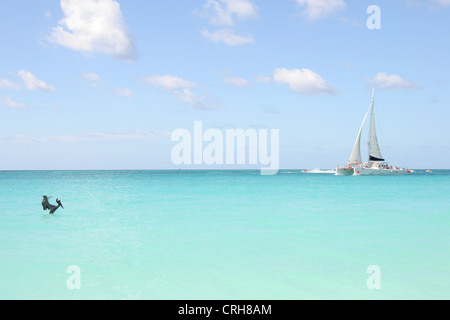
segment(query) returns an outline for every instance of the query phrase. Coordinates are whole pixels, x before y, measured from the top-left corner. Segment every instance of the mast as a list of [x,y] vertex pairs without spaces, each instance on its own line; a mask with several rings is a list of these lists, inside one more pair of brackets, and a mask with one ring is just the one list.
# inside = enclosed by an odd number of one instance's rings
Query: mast
[[374,87],[373,91],[371,107],[371,121],[370,125],[369,144],[369,162],[381,162],[385,161],[381,154],[377,138],[374,109],[374,97],[375,89]]

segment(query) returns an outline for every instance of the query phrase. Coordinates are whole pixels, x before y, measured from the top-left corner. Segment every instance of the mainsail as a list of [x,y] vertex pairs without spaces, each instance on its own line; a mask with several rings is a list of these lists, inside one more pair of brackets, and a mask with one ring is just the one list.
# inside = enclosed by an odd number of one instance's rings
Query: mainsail
[[369,147],[369,161],[381,162],[385,161],[382,156],[380,150],[377,138],[375,122],[374,107],[374,93],[375,89],[374,88],[373,92],[371,108],[371,122],[370,126]]

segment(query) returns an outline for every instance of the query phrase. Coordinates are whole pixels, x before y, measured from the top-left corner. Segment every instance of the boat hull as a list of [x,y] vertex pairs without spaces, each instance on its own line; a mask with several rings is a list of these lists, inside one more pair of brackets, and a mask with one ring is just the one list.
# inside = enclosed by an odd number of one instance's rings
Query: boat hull
[[355,172],[353,168],[347,169],[349,168],[338,168],[337,170],[336,168],[336,172],[335,175],[344,176],[349,176],[354,175]]
[[375,175],[379,176],[396,175],[405,175],[409,174],[409,170],[405,169],[394,169],[374,168],[359,168],[355,169],[354,175],[362,176],[367,175],[371,175],[375,176]]

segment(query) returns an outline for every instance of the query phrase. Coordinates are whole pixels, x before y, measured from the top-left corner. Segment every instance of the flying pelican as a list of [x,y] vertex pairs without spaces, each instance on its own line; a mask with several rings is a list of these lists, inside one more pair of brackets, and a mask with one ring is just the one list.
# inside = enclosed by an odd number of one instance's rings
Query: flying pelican
[[47,210],[51,211],[48,213],[52,214],[60,207],[64,208],[59,198],[56,199],[57,204],[58,204],[57,206],[53,205],[48,202],[49,197],[48,197],[44,195],[43,198],[42,202],[43,210]]

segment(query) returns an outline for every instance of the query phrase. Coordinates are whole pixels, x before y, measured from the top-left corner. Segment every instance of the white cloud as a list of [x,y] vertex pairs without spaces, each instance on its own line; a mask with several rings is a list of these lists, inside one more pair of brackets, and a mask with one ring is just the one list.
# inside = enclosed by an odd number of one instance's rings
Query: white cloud
[[100,80],[100,78],[98,74],[94,73],[84,73],[83,72],[82,77],[85,79],[89,81],[91,81],[95,82]]
[[280,114],[280,111],[275,108],[271,107],[267,107],[269,108],[265,108],[264,111],[271,114]]
[[346,3],[342,0],[295,0],[299,5],[304,6],[303,14],[310,20],[320,19],[337,13],[345,9]]
[[419,8],[424,8],[426,7],[431,10],[438,10],[443,7],[450,7],[450,0],[405,0],[406,4],[408,7]]
[[113,0],[61,0],[60,5],[65,17],[58,22],[58,26],[54,27],[48,39],[50,41],[76,51],[89,52],[100,52],[125,61],[133,61],[136,57],[136,49],[132,40],[132,36],[127,26],[124,21],[119,3]]
[[271,78],[270,77],[265,75],[262,73],[260,74],[256,76],[255,75],[255,80],[258,82],[266,83],[270,83],[271,82]]
[[360,26],[361,26],[361,24],[358,20],[354,20],[347,17],[338,17],[338,20],[343,24],[357,27]]
[[30,72],[24,70],[20,70],[19,72],[18,70],[18,77],[22,79],[24,83],[26,88],[30,90],[37,90],[50,91],[54,92],[56,91],[55,87],[52,86],[47,84],[43,81],[39,79],[34,75]]
[[5,79],[0,79],[0,88],[5,88],[14,90],[18,90],[20,89],[20,85],[17,84]]
[[247,80],[243,78],[237,77],[230,77],[222,79],[224,82],[232,85],[236,87],[245,87],[250,85],[250,82]]
[[203,37],[208,39],[216,43],[224,43],[231,46],[243,45],[247,44],[254,43],[254,39],[253,35],[241,36],[235,34],[234,30],[228,28],[235,26],[237,20],[243,20],[257,16],[257,7],[249,0],[207,0],[203,7],[203,10],[199,12],[200,16],[207,18],[211,25],[225,27],[211,32],[205,28],[200,31]]
[[49,143],[53,142],[62,143],[70,143],[88,141],[115,141],[150,138],[152,137],[167,136],[171,134],[170,132],[160,131],[134,130],[133,131],[121,132],[97,132],[89,133],[85,135],[73,136],[30,136],[19,134],[14,136],[6,137],[0,137],[1,141],[9,142],[32,143]]
[[289,84],[290,88],[294,91],[301,94],[334,94],[336,93],[335,89],[328,84],[320,75],[310,70],[305,68],[301,69],[293,69],[279,68],[274,71],[273,78],[274,82],[280,83],[284,83]]
[[[100,85],[101,79],[99,75],[93,72],[89,73],[83,73],[82,76],[87,81],[91,82],[91,87],[95,88],[96,89],[102,89]],[[129,98],[133,97],[135,94],[133,91],[127,88],[122,88],[116,87],[113,89],[106,89],[109,93],[118,96]]]
[[134,92],[127,88],[115,88],[113,91],[114,94],[118,96],[127,97],[125,98],[130,98],[134,96]]
[[444,7],[449,6],[450,6],[450,0],[431,0],[432,4],[433,4]]
[[205,109],[204,103],[202,102],[206,99],[204,97],[200,97],[195,94],[190,90],[185,88],[183,89],[174,91],[172,94],[179,101],[185,103],[199,109]]
[[182,88],[193,88],[197,85],[190,81],[180,78],[176,76],[168,75],[155,75],[153,76],[149,76],[144,78],[143,80],[148,83],[160,89],[168,91],[176,90]]
[[197,109],[208,110],[219,108],[220,106],[209,99],[203,96],[199,96],[190,90],[191,89],[197,87],[196,83],[186,80],[176,76],[170,75],[155,75],[142,78],[146,83],[150,84],[155,87],[162,90],[171,92],[173,97],[177,100],[188,105]]
[[231,46],[243,45],[247,44],[254,43],[254,39],[253,35],[241,36],[234,34],[233,30],[226,28],[220,29],[212,33],[210,33],[206,28],[201,31],[202,36],[216,43],[224,43]]
[[207,0],[203,7],[203,11],[199,15],[206,17],[211,24],[221,26],[225,25],[228,26],[235,26],[235,19],[241,19],[241,20],[249,18],[256,16],[257,8],[251,1],[247,0]]
[[27,107],[25,104],[16,102],[11,99],[8,95],[6,95],[1,97],[0,98],[0,106],[4,106],[12,108],[23,108]]
[[97,132],[91,133],[84,137],[81,137],[87,140],[90,139],[98,139],[113,140],[136,139],[146,138],[150,137],[163,136],[169,135],[169,132],[157,131],[137,130],[126,132]]
[[213,97],[199,96],[195,94],[195,93],[188,89],[183,89],[181,90],[177,90],[172,93],[174,97],[179,101],[184,103],[196,109],[205,110],[212,110],[217,109],[223,107],[219,103],[215,102],[216,99]]
[[366,82],[374,86],[379,88],[390,89],[412,89],[417,88],[417,85],[404,79],[403,79],[399,76],[394,74],[390,75],[384,72],[379,72],[374,78],[370,79],[365,79]]

